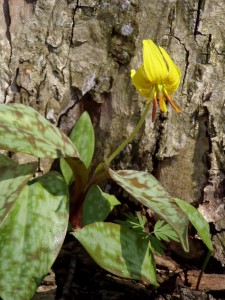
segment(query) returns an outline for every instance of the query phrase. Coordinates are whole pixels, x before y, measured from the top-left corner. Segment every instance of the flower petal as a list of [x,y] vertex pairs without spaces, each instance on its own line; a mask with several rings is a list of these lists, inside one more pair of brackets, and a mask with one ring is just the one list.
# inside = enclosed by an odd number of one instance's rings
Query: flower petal
[[143,40],[143,55],[144,69],[146,73],[147,77],[152,84],[158,84],[162,83],[166,80],[168,76],[169,70],[166,63],[164,58],[158,46],[154,44],[155,43],[151,40]]
[[166,89],[168,94],[171,95],[176,91],[180,83],[181,74],[180,70],[174,63],[164,48],[160,47],[159,48],[165,60],[169,70],[167,78],[166,77],[163,83]]
[[152,97],[152,95],[153,87],[151,83],[148,79],[144,70],[143,64],[135,73],[135,70],[131,70],[131,76],[133,84],[139,92],[140,94],[146,98],[148,98]]

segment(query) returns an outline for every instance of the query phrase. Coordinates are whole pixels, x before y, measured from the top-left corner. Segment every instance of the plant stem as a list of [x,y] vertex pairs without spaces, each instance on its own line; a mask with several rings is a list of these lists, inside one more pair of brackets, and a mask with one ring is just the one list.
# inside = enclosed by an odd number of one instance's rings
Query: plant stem
[[209,250],[205,259],[200,273],[198,279],[196,286],[196,290],[199,290],[199,286],[201,281],[202,276],[207,265],[210,258],[212,254],[212,252],[213,251]]
[[114,151],[106,161],[105,164],[108,165],[109,165],[114,158],[123,150],[126,145],[130,143],[130,142],[134,137],[139,130],[143,124],[145,120],[145,119],[150,107],[150,101],[149,104],[148,102],[141,118],[133,131],[127,139]]

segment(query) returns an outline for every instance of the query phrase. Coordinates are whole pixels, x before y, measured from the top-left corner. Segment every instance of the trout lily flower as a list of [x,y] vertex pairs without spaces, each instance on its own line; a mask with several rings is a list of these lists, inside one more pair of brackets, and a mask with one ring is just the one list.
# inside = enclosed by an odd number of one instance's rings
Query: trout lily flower
[[167,107],[166,103],[168,102],[176,112],[180,112],[180,109],[174,104],[172,100],[171,95],[177,90],[180,83],[181,74],[180,70],[174,63],[166,51],[162,47],[158,47],[152,40],[143,40],[143,63],[137,71],[131,69],[131,76],[133,84],[141,95],[148,99],[148,103],[153,100],[152,120],[154,121],[155,117],[157,104],[158,104],[162,112],[167,112]]

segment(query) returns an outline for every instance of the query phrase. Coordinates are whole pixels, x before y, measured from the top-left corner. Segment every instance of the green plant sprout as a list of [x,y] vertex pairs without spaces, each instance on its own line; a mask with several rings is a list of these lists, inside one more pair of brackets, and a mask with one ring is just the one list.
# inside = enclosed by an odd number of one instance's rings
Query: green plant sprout
[[[147,172],[131,170],[122,170],[114,171],[109,167],[110,163],[114,158],[131,140],[143,123],[150,107],[149,100],[140,121],[132,134],[114,152],[105,162],[98,165],[93,173],[90,168],[94,153],[95,143],[94,129],[88,113],[84,112],[73,128],[69,137],[64,134],[33,109],[21,104],[0,104],[0,148],[5,150],[30,154],[39,158],[49,158],[60,159],[61,172],[51,171],[40,177],[32,178],[37,169],[36,163],[23,164],[19,165],[12,159],[4,155],[0,154],[0,189],[1,193],[0,208],[0,298],[7,300],[30,300],[56,258],[64,240],[69,221],[72,227],[71,233],[83,246],[99,266],[112,273],[119,276],[143,281],[158,288],[154,256],[154,252],[163,253],[165,245],[161,242],[171,240],[179,241],[185,251],[189,252],[188,237],[188,226],[190,221],[209,250],[209,254],[203,267],[203,272],[212,251],[212,247],[209,226],[201,214],[194,207],[183,200],[171,197],[160,184],[155,177]],[[164,98],[168,100],[176,111],[180,111],[173,103],[169,95],[176,90],[180,76],[177,67],[172,67],[172,62],[167,53],[150,41],[144,43],[144,58],[147,52],[159,59],[143,62],[149,68],[153,62],[155,71],[159,66],[167,66],[163,69],[167,75],[158,73],[154,75],[143,69],[132,74],[132,79],[141,93],[153,98],[153,104],[159,100],[160,109],[166,111]],[[145,232],[146,217],[139,215],[135,216],[128,214],[128,220],[124,222],[105,222],[108,216],[116,205],[120,205],[119,199],[102,191],[98,184],[108,179],[113,180],[139,202],[147,208],[151,209],[162,219],[156,223],[152,233]],[[151,89],[146,89],[145,85],[140,86],[143,79],[145,84],[151,84]],[[149,81],[156,77],[154,85]],[[153,120],[155,116],[155,109],[153,105]],[[172,71],[172,77],[167,67]]]
[[134,230],[145,239],[149,239],[150,245],[149,245],[151,249],[160,255],[163,255],[166,248],[161,242],[161,240],[168,242],[172,240],[179,242],[179,238],[177,234],[172,228],[169,224],[164,224],[164,220],[158,220],[155,225],[154,228],[153,232],[147,232],[145,228],[145,227],[147,223],[147,218],[139,213],[136,214],[136,216],[131,213],[124,213],[124,214],[127,218],[125,221],[121,220],[116,220],[117,223],[132,229]]

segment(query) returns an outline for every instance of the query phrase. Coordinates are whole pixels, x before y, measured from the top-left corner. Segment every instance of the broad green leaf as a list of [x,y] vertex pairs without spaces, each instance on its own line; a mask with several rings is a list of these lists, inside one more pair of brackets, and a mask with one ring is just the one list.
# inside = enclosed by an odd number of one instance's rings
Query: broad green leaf
[[[93,156],[95,144],[95,140],[93,127],[88,113],[84,112],[79,119],[73,128],[69,136],[79,153],[80,157],[80,158],[86,167],[87,168],[88,168],[91,162]],[[67,162],[64,158],[60,158],[60,167],[66,181],[69,186],[74,179],[73,173]]]
[[80,158],[83,162],[87,168],[88,168],[92,160],[93,154],[94,153],[95,141],[94,131],[92,123],[88,113],[85,111],[81,116],[75,125],[69,136],[71,140],[74,144],[80,155]]
[[76,237],[95,261],[100,266],[110,272],[119,276],[139,280],[158,286],[156,279],[155,264],[152,252],[150,250],[149,241],[142,238],[132,230],[126,228],[117,224],[112,223],[96,222],[86,226],[82,229],[72,234]]
[[36,111],[30,107],[20,104],[0,104],[0,148],[12,151],[26,153],[42,158],[55,158],[68,156],[71,157],[78,157],[78,153],[75,147],[68,137],[44,118]]
[[189,221],[187,215],[179,207],[176,203],[153,176],[147,172],[143,172],[132,170],[123,170],[115,172],[108,168],[108,172],[113,180],[122,187],[137,200],[144,205],[152,209],[159,215],[169,223],[177,233],[179,237],[183,247],[185,251],[189,250],[187,235],[188,223]]
[[0,229],[0,236],[1,240],[0,247],[0,298],[7,300],[30,300],[35,292],[43,277],[49,270],[57,255],[63,242],[66,233],[68,222],[68,191],[67,186],[62,176],[56,172],[50,172],[44,176],[34,180],[27,184],[24,188],[3,225]]
[[0,155],[0,191],[1,195],[0,200],[0,227],[6,218],[9,212],[12,208],[15,202],[25,185],[35,172],[37,167],[37,163],[34,163],[19,165],[12,159],[4,155]]
[[82,210],[82,220],[84,225],[99,221],[104,221],[109,214],[111,212],[115,205],[119,205],[120,203],[116,198],[114,195],[110,195],[102,191],[99,186],[95,185],[93,185],[89,190],[85,198]]
[[213,251],[212,241],[211,240],[209,224],[208,223],[197,209],[190,204],[183,200],[176,198],[174,198],[174,199],[177,204],[187,215],[190,221],[197,231],[199,235],[202,239],[203,241],[210,251]]

